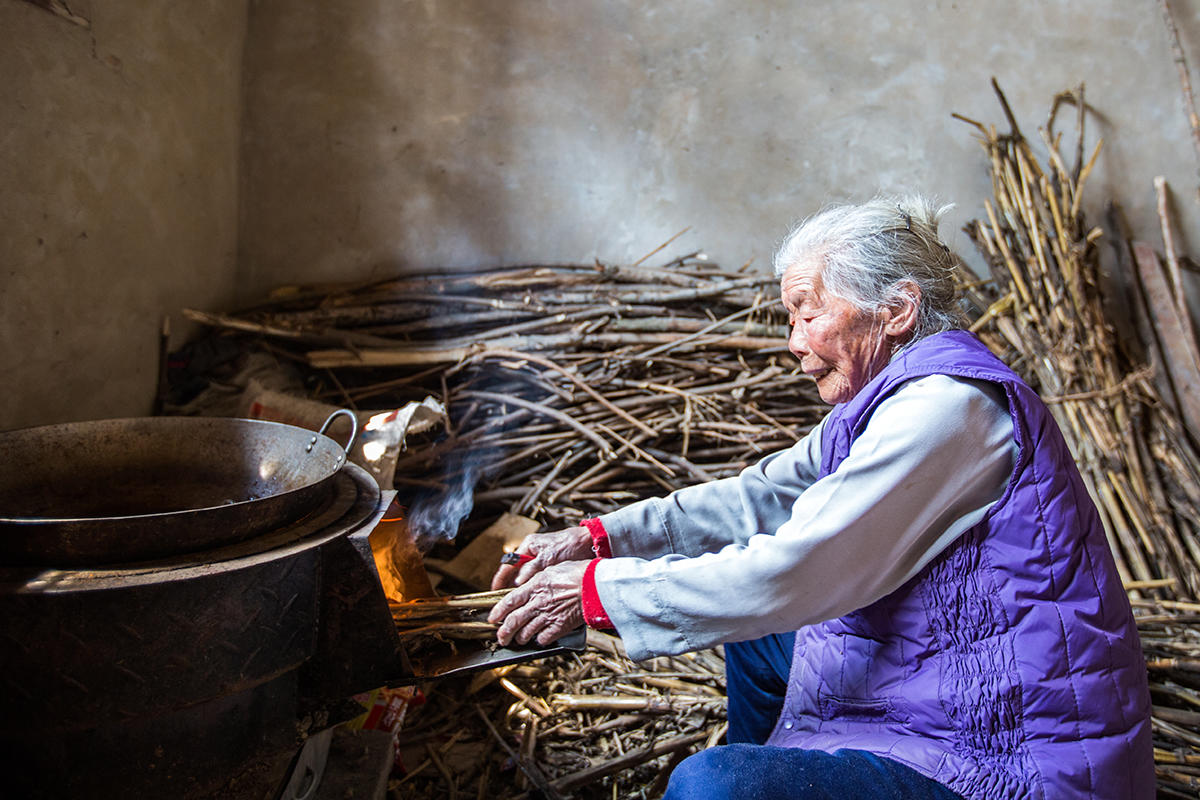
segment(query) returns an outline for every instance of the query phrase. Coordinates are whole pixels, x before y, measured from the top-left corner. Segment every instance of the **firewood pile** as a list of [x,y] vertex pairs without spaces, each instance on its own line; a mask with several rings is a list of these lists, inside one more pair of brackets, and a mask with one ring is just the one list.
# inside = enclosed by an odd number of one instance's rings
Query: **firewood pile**
[[[695,252],[655,266],[565,265],[407,276],[368,284],[289,288],[234,316],[188,311],[188,317],[249,340],[302,370],[315,398],[358,408],[389,408],[433,394],[444,404],[450,420],[438,437],[402,453],[394,473],[409,524],[428,550],[427,567],[444,572],[443,590],[487,588],[445,568],[498,517],[521,515],[551,529],[701,481],[726,477],[803,436],[828,410],[785,347],[786,327],[775,279],[759,272],[725,270]],[[428,699],[401,731],[406,775],[393,782],[393,798],[657,797],[677,760],[722,738],[724,731],[724,667],[720,649],[635,664],[626,659],[618,639],[591,631],[587,653],[485,672],[475,680],[445,679],[423,687]],[[485,615],[497,596],[478,592],[434,602],[414,602],[392,607],[403,639],[416,649],[433,639],[453,641],[495,637]]]
[[[1040,164],[998,86],[993,83],[1009,128],[1008,134],[974,121],[990,166],[994,197],[984,202],[986,218],[970,222],[965,229],[991,268],[991,282],[966,285],[980,313],[972,328],[1044,397],[1065,436],[1100,512],[1122,577],[1134,606],[1151,680],[1155,750],[1160,797],[1195,797],[1200,786],[1200,602],[1200,452],[1197,448],[1200,367],[1180,274],[1182,258],[1176,253],[1164,180],[1157,181],[1165,256],[1162,260],[1147,243],[1128,241],[1112,208],[1106,228],[1088,226],[1082,208],[1082,189],[1101,149],[1084,152],[1086,109],[1083,88],[1058,95],[1039,137],[1047,158]],[[1055,130],[1057,112],[1066,105],[1075,108],[1074,152],[1064,152],[1063,136]],[[1113,248],[1114,275],[1102,275],[1100,245],[1106,240]]]
[[[391,783],[392,798],[478,797],[483,798],[562,798],[657,797],[662,793],[673,764],[698,748],[712,746],[724,735],[724,663],[718,649],[635,663],[627,659],[620,639],[590,630],[586,652],[489,670],[470,678],[447,679],[428,686],[430,711],[400,733],[399,742],[406,773]],[[488,607],[497,600],[492,592],[450,599],[459,611]],[[396,608],[400,620],[415,610],[420,617],[444,619],[426,602]],[[434,635],[435,622],[417,635]]]
[[187,310],[188,317],[220,328],[262,335],[270,348],[310,370],[317,397],[353,406],[394,406],[432,394],[443,402],[451,419],[442,438],[399,459],[395,482],[414,508],[409,521],[427,547],[454,536],[461,518],[447,509],[465,496],[464,512],[474,506],[458,544],[506,510],[532,517],[548,526],[576,525],[580,518],[694,483],[732,475],[768,452],[795,443],[826,410],[785,346],[786,327],[774,277],[723,270],[695,252],[662,266],[539,266],[445,275],[414,275],[369,284],[285,290],[258,307],[232,317]]

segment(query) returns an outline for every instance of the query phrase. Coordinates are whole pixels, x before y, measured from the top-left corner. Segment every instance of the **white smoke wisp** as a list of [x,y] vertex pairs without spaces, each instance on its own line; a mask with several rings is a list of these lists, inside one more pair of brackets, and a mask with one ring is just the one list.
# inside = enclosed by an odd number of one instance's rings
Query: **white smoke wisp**
[[459,453],[454,453],[449,457],[446,466],[446,488],[442,490],[425,490],[412,500],[407,519],[417,545],[422,552],[426,552],[439,542],[449,542],[455,538],[460,524],[472,512],[474,501],[474,490],[480,470],[478,461]]

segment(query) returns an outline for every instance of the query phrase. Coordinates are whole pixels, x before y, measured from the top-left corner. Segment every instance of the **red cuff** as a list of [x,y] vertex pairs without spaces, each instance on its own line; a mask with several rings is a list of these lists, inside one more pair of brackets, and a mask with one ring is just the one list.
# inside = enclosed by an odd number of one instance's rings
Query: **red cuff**
[[600,600],[596,586],[594,572],[601,558],[596,558],[591,561],[586,569],[583,577],[581,602],[585,623],[590,627],[597,629],[610,629],[614,627],[605,610]]
[[599,558],[609,558],[613,555],[606,530],[600,520],[595,518],[583,519],[580,524],[590,532],[593,542],[592,552]]

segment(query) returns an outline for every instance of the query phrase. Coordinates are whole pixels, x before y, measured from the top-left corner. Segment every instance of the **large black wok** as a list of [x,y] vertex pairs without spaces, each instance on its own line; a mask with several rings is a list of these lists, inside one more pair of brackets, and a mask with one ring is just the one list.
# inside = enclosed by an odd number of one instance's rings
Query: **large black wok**
[[82,566],[145,560],[198,551],[243,540],[300,519],[329,500],[333,479],[346,461],[346,450],[323,433],[336,416],[347,415],[355,429],[354,415],[344,409],[331,416],[319,433],[274,422],[224,418],[160,417],[94,421],[53,425],[0,433],[0,565]]

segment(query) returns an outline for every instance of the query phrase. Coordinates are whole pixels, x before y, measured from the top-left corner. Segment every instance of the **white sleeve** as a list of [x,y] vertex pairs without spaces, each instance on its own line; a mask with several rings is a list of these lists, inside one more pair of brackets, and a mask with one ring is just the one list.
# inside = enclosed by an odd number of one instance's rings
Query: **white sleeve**
[[754,534],[774,531],[790,517],[792,507],[799,495],[818,479],[823,421],[792,447],[767,456],[735,476],[677,490],[666,496],[637,502],[599,518],[608,536],[613,554],[648,559],[670,554],[693,556],[718,550],[729,544],[745,544]]
[[936,375],[908,382],[880,404],[836,471],[799,492],[786,519],[774,529],[696,557],[666,555],[652,560],[619,557],[601,561],[594,572],[600,600],[633,658],[680,652],[791,630],[863,607],[898,588],[961,534],[978,522],[1003,492],[1013,469],[1015,450],[1011,418],[1001,389],[991,384]]

